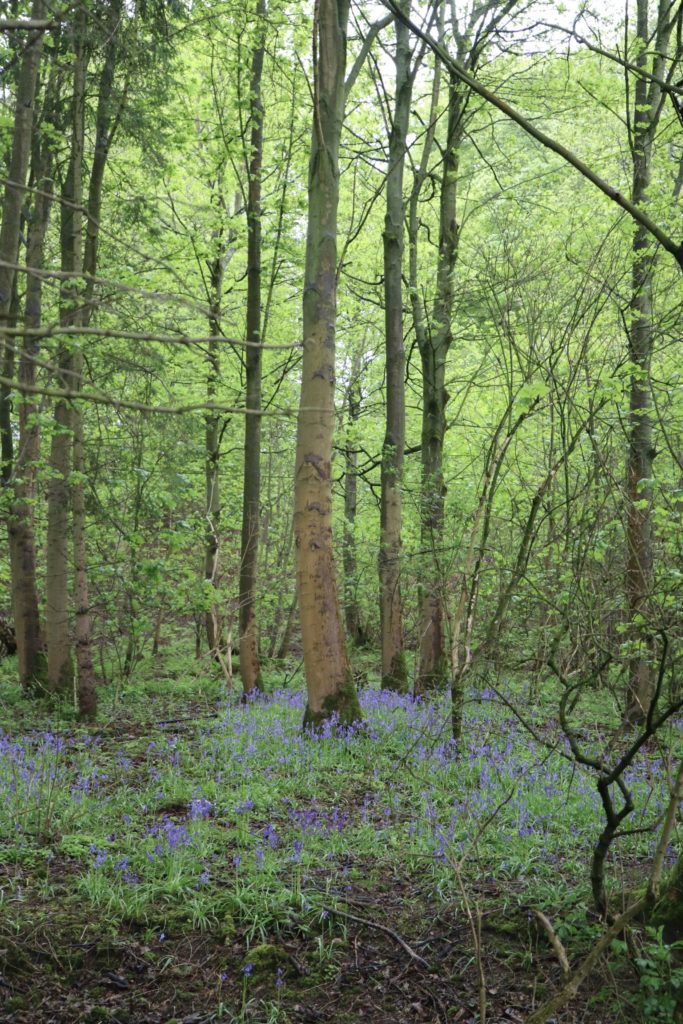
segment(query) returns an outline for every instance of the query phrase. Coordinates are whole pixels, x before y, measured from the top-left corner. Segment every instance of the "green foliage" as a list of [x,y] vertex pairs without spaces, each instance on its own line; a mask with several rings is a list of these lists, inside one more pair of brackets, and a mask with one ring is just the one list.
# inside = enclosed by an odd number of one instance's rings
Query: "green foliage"
[[669,946],[663,942],[661,929],[647,929],[647,940],[643,945],[642,954],[635,960],[640,973],[640,1000],[644,1019],[648,1021],[671,1021],[683,1005],[683,966],[676,962],[677,950],[683,950],[682,941]]

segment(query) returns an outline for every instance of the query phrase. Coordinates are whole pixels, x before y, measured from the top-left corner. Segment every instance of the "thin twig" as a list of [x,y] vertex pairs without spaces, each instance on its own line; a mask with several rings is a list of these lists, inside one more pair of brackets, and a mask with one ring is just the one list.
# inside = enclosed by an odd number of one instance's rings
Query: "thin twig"
[[411,947],[399,934],[392,929],[377,922],[360,917],[349,912],[331,907],[323,908],[329,913],[344,917],[370,928],[380,931],[394,939],[414,961],[418,963],[427,970],[431,970],[430,965],[418,954]]

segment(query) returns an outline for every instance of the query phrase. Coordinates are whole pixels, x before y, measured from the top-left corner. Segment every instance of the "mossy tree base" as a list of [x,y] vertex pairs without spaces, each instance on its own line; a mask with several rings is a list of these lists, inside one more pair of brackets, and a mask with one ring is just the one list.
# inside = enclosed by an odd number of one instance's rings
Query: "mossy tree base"
[[405,652],[400,652],[393,657],[390,672],[382,676],[381,687],[401,694],[405,694],[409,692],[409,679]]
[[659,899],[652,912],[650,923],[657,927],[663,927],[663,938],[665,942],[670,943],[683,939],[683,855],[680,855],[676,863]]
[[436,692],[442,692],[448,689],[450,684],[448,659],[445,654],[442,654],[437,661],[433,670],[428,673],[422,675],[418,678],[415,689],[416,695],[421,695]]
[[320,732],[326,723],[333,719],[337,726],[349,726],[362,720],[362,714],[355,685],[350,676],[336,694],[329,695],[324,698],[322,710],[316,712],[307,704],[303,722],[304,731]]
[[465,690],[463,677],[461,675],[454,679],[451,685],[451,716],[452,736],[454,740],[460,740],[462,736]]
[[23,691],[26,696],[32,698],[40,698],[49,694],[47,658],[46,652],[40,651],[35,657],[33,665],[29,677],[23,681]]
[[74,686],[75,669],[75,665],[72,655],[62,663],[57,681],[51,685],[47,682],[47,690],[54,696],[68,697],[72,695]]

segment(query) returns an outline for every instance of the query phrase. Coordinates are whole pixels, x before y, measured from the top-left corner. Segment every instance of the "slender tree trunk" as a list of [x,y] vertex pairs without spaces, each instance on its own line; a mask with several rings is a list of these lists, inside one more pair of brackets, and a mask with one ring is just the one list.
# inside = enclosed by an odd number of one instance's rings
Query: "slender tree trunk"
[[[208,412],[206,417],[205,436],[205,508],[206,520],[204,566],[204,577],[213,589],[217,578],[219,554],[220,492],[220,447],[221,433],[220,416],[214,412]],[[220,372],[220,361],[219,342],[211,341],[208,348],[207,402],[215,401]],[[212,595],[211,605],[205,612],[205,623],[209,652],[215,655],[221,645],[215,603]],[[212,283],[212,294],[220,305],[222,270],[220,257],[217,257],[211,269]],[[212,301],[212,334],[217,334],[219,316],[217,307]]]
[[101,211],[104,176],[111,146],[125,101],[125,88],[117,109],[112,108],[113,92],[116,69],[121,54],[120,31],[119,23],[123,7],[123,0],[109,0],[107,10],[105,57],[99,79],[97,108],[95,122],[95,142],[88,189],[85,235],[83,251],[83,265],[85,273],[88,277],[85,287],[86,304],[82,323],[88,324],[93,313],[92,299],[94,291],[94,277],[97,269]]
[[[273,615],[271,629],[271,639],[268,651],[268,658],[283,657],[279,654],[281,637],[286,633],[289,620],[289,607],[291,603],[290,595],[284,587],[280,586],[277,589],[277,602]],[[268,578],[286,578],[289,571],[293,533],[293,528],[290,523],[285,543],[276,544],[278,552],[274,568],[274,574],[270,573]],[[296,611],[296,588],[294,588],[293,600]]]
[[633,246],[634,262],[631,308],[632,320],[629,336],[629,357],[638,371],[632,375],[630,385],[630,419],[627,476],[627,557],[626,584],[629,616],[632,628],[631,641],[635,647],[629,659],[629,687],[627,717],[636,720],[645,717],[653,692],[653,638],[649,631],[647,621],[653,569],[652,508],[653,447],[650,387],[650,367],[652,351],[652,327],[651,312],[653,273],[653,248],[644,230],[637,227]]
[[458,248],[458,230],[456,222],[456,203],[462,104],[457,82],[452,77],[449,83],[448,124],[441,171],[439,242],[436,289],[433,306],[431,330],[422,334],[420,341],[423,387],[421,450],[422,460],[421,495],[421,543],[423,558],[420,585],[420,658],[416,689],[419,694],[446,684],[448,677],[448,659],[445,633],[444,576],[442,564],[444,502],[446,491],[443,474],[443,450],[446,426],[445,411],[448,397],[445,386],[446,361],[452,341],[451,323],[454,288],[453,281]]
[[[74,678],[69,621],[69,514],[72,497],[70,481],[74,419],[72,406],[65,399],[58,399],[55,406],[50,458],[46,564],[46,635],[48,654],[48,686],[54,692],[69,692]],[[82,180],[84,140],[86,57],[84,37],[85,12],[79,12],[73,26],[73,94],[71,106],[71,131],[69,163],[62,189],[60,226],[61,270],[69,275],[82,274],[83,195]],[[83,294],[76,277],[70,276],[64,279],[60,292],[60,323],[65,326],[80,325],[83,315]],[[60,344],[58,354],[58,382],[60,387],[73,390],[79,378],[80,353],[74,361],[74,348],[66,341]]]
[[[19,250],[22,209],[25,200],[24,189],[27,177],[30,155],[37,77],[43,46],[43,32],[31,35],[27,41],[17,81],[17,91],[8,178],[5,184],[0,229],[0,330],[9,314],[15,276],[15,267]],[[44,16],[44,0],[34,0],[30,18],[38,20]]]
[[[639,224],[635,229],[632,246],[633,260],[629,358],[634,369],[630,383],[629,441],[627,467],[627,542],[626,591],[631,628],[630,639],[632,650],[630,655],[626,718],[633,721],[645,718],[654,693],[654,637],[648,622],[653,575],[653,491],[652,484],[654,452],[651,406],[651,386],[650,369],[653,349],[652,296],[656,250],[650,234]],[[672,24],[669,20],[670,5],[664,0],[658,6],[653,79],[636,77],[632,134],[632,199],[639,207],[647,204],[651,173],[651,150],[662,107],[662,92],[656,81],[666,76],[666,61]],[[637,33],[639,48],[635,62],[647,71],[650,59],[648,42],[650,35],[648,0],[637,0]]]
[[297,579],[308,701],[304,723],[315,727],[335,713],[343,723],[361,717],[349,662],[338,595],[332,540],[332,513],[331,468],[334,415],[336,305],[337,301],[337,215],[339,192],[339,143],[344,116],[346,39],[349,0],[318,0],[315,7],[314,44],[314,109],[309,172],[307,241],[303,306],[303,366],[297,437],[295,488],[295,538],[297,557]]
[[445,685],[447,673],[446,645],[444,631],[444,580],[442,568],[443,527],[445,488],[443,473],[443,448],[445,433],[445,409],[447,398],[445,387],[445,353],[430,347],[422,355],[423,396],[421,445],[422,463],[420,510],[422,562],[420,577],[420,653],[416,692],[421,693]]
[[[39,612],[33,506],[36,493],[36,467],[40,450],[40,428],[37,418],[38,406],[31,394],[27,391],[19,401],[19,441],[15,464],[12,502],[8,527],[14,615],[20,685],[26,690],[40,690],[45,688],[47,667]],[[48,147],[37,144],[34,150],[34,179],[37,189],[27,229],[27,266],[39,268],[44,265],[44,250],[51,206],[51,155]],[[41,325],[42,281],[39,275],[27,275],[24,322],[30,332]],[[18,377],[21,385],[33,387],[36,381],[36,361],[40,346],[34,335],[25,334],[19,364]]]
[[[108,6],[107,37],[104,62],[99,79],[94,152],[89,181],[84,240],[82,216],[74,236],[73,258],[75,266],[82,266],[86,281],[82,307],[78,312],[78,322],[88,325],[93,311],[92,300],[97,263],[103,184],[110,147],[122,107],[115,114],[111,106],[115,72],[120,53],[118,30],[123,0],[112,0]],[[97,708],[96,682],[92,652],[92,631],[87,564],[85,482],[86,476],[83,406],[77,403],[73,409],[73,444],[72,451],[74,476],[72,487],[75,623],[78,705],[80,718],[89,721],[95,720]],[[73,358],[74,387],[80,389],[82,383],[83,353],[79,347]],[[82,187],[76,175],[79,191],[82,203]],[[77,33],[83,31],[86,26],[77,24]]]
[[297,603],[297,595],[295,591],[290,602],[287,614],[287,618],[281,640],[277,649],[276,657],[280,660],[284,660],[288,655],[293,634],[296,615]]
[[[48,509],[46,551],[46,638],[48,657],[48,686],[52,692],[64,692],[71,687],[73,676],[69,635],[68,582],[69,551],[68,546],[69,514],[69,492],[68,481],[71,441],[69,408],[65,400],[57,400],[54,412],[54,423],[50,454],[50,475],[47,492]],[[71,389],[70,360],[68,349],[60,345],[58,356],[58,386]]]
[[[401,585],[401,564],[402,483],[405,439],[405,363],[402,284],[404,240],[404,214],[403,181],[413,79],[410,67],[409,31],[401,21],[395,21],[396,43],[396,90],[393,122],[389,140],[389,161],[385,223],[383,236],[386,374],[386,428],[382,452],[379,571],[382,650],[382,687],[404,692],[409,688],[403,640]],[[407,15],[410,11],[410,2],[402,6]]]
[[[85,489],[84,485],[85,473],[83,410],[80,404],[73,409],[73,468],[75,479],[72,496],[74,569],[75,627],[78,703],[79,717],[89,722],[96,718],[97,704],[96,684],[92,652],[91,623],[87,566]],[[82,373],[82,355],[80,354],[74,361],[74,369],[79,387]]]
[[[59,400],[55,409],[55,427],[52,446],[52,472],[48,497],[48,562],[47,599],[48,680],[52,690],[62,690],[69,686],[73,675],[71,641],[69,633],[68,556],[67,532],[70,506],[72,518],[75,621],[76,691],[80,718],[91,721],[96,716],[96,691],[91,639],[91,624],[87,570],[84,435],[82,406]],[[83,180],[85,133],[85,104],[88,55],[86,48],[87,11],[78,10],[73,25],[73,93],[71,115],[71,147],[68,168],[62,191],[60,238],[62,270],[69,275],[63,282],[60,297],[60,320],[63,325],[79,327],[88,324],[91,310],[92,280],[84,287],[74,275],[83,274],[90,278],[96,272],[96,247],[101,194],[107,147],[94,158],[88,200],[88,218],[92,234],[91,245],[84,255]],[[62,385],[76,391],[81,389],[84,360],[82,344],[78,343],[60,346],[59,369]],[[107,59],[100,79],[96,135],[101,147],[102,135],[111,88],[113,42],[110,37]]]
[[679,942],[683,937],[683,854],[679,853],[678,857],[662,889],[660,897],[652,911],[649,923],[663,928],[663,940],[667,943]]
[[261,176],[263,149],[263,124],[264,116],[261,87],[265,47],[266,13],[266,0],[258,0],[256,14],[258,19],[256,44],[253,52],[250,97],[251,132],[248,171],[247,222],[248,230],[246,338],[246,406],[254,412],[245,415],[245,438],[240,571],[239,624],[240,671],[245,696],[262,688],[256,609],[256,588],[260,518],[261,382],[262,378],[261,297],[262,260],[261,229]]
[[[5,491],[11,487],[14,473],[14,438],[12,424],[12,398],[10,385],[3,382],[0,386],[0,480]],[[2,375],[6,381],[11,381],[14,375],[15,357],[15,335],[10,335],[5,341],[5,345],[2,355]],[[19,303],[16,276],[12,285],[12,295],[8,312],[4,321],[5,325],[11,329],[15,329],[18,317]]]
[[344,586],[344,612],[347,635],[355,645],[362,645],[364,636],[357,597],[357,567],[355,525],[357,505],[357,442],[355,427],[361,415],[361,399],[360,376],[361,370],[360,353],[357,349],[353,355],[350,382],[347,391],[348,425],[349,431],[344,452],[344,525],[342,546],[343,550]]
[[[43,48],[43,32],[27,37],[25,50],[18,74],[16,103],[7,181],[4,188],[0,237],[0,337],[3,327],[13,319],[12,299],[16,294],[16,273],[14,267],[18,260],[23,205],[25,201],[24,186],[27,179],[30,155],[38,72]],[[32,530],[22,541],[16,534],[22,530],[21,514],[26,506],[15,493],[11,502],[8,523],[12,591],[12,600],[21,684],[25,689],[38,674],[37,654],[40,648],[39,624],[35,586],[35,557],[31,558]],[[4,386],[2,396],[2,483],[12,487],[12,434],[8,388]],[[8,380],[13,376],[15,338],[1,337],[4,344],[3,365]],[[36,20],[44,17],[44,0],[34,0],[30,16]],[[23,460],[25,438],[20,437],[19,457]]]
[[[441,64],[437,62],[434,70],[428,127],[426,132],[419,165],[414,175],[409,204],[408,229],[409,255],[409,277],[412,318],[418,350],[422,353],[427,351],[429,343],[429,334],[423,299],[419,286],[419,238],[421,223],[419,216],[419,205],[421,193],[427,178],[431,155],[434,145],[441,89]],[[422,687],[422,680],[418,674],[415,690],[418,694]],[[420,658],[418,666],[422,663],[421,649],[424,638],[420,634]],[[443,34],[443,15],[439,21],[439,33]],[[421,571],[419,596],[423,596]],[[425,377],[423,368],[423,382]]]
[[[204,554],[204,578],[211,586],[211,602],[204,615],[205,626],[209,652],[225,671],[222,653],[223,640],[219,612],[213,591],[219,575],[220,551],[221,490],[220,483],[220,449],[224,425],[219,414],[213,411],[207,413],[205,420],[205,508],[206,524]],[[223,227],[215,231],[216,251],[214,258],[208,262],[209,276],[209,326],[211,337],[216,338],[221,336],[222,294],[226,265],[231,256],[235,235],[233,228],[228,231],[227,248],[223,250]],[[220,352],[220,341],[209,342],[207,358],[207,402],[216,401],[221,377]],[[240,199],[236,195],[234,203],[235,217],[240,207]],[[197,658],[201,649],[201,636],[197,643]],[[220,190],[220,180],[215,185]]]

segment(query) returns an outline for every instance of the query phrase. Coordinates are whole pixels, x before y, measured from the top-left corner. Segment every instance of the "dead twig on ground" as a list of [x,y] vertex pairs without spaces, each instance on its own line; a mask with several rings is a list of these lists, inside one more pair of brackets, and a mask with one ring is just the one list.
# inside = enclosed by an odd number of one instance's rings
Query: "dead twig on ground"
[[568,958],[564,947],[551,922],[547,916],[540,911],[532,909],[532,913],[543,929],[546,934],[555,953],[563,973],[565,979],[569,977],[571,970]]
[[347,911],[331,907],[324,907],[328,913],[343,917],[365,926],[379,931],[387,935],[400,945],[413,961],[419,964],[429,972],[431,968],[427,961],[414,951],[410,945],[396,932],[392,929],[379,923],[353,914]]

